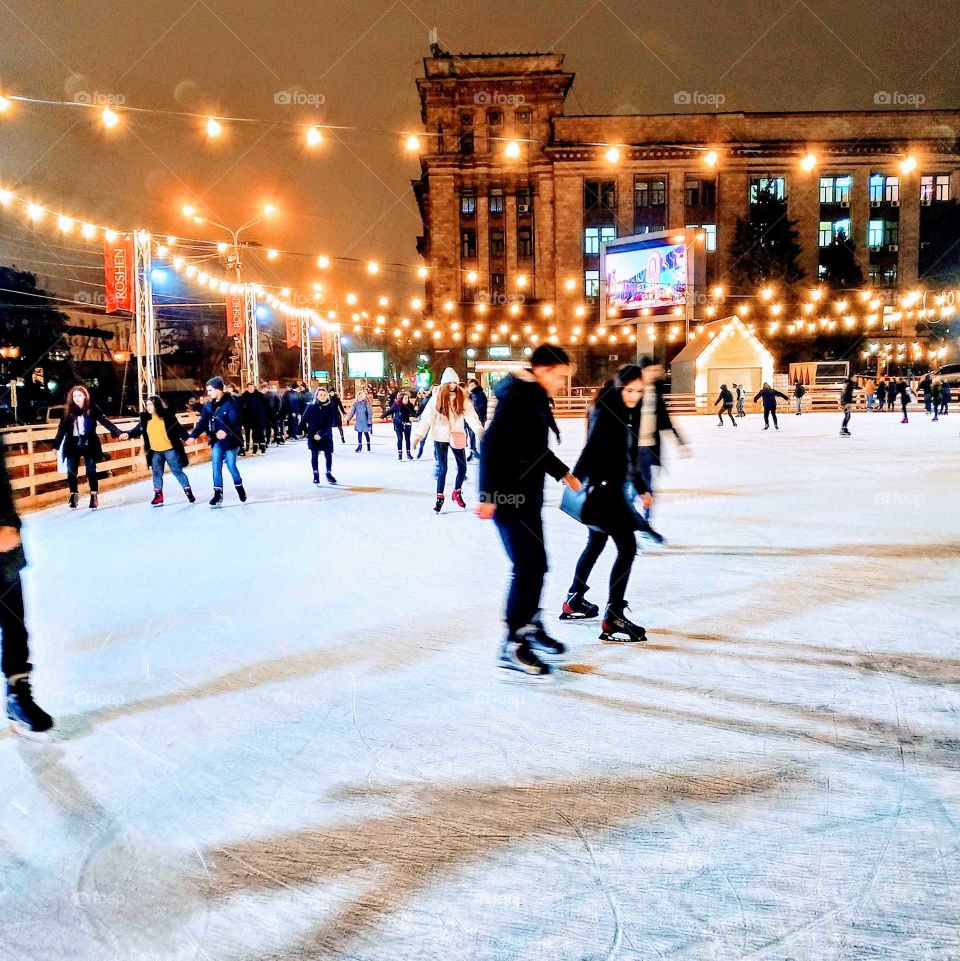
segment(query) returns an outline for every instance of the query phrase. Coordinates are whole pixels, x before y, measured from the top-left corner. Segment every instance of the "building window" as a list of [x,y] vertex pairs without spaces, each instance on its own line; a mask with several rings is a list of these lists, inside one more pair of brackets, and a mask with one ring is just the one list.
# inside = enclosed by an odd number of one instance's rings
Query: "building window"
[[938,175],[921,176],[920,196],[921,204],[925,206],[950,200],[950,174]]
[[749,203],[754,204],[759,202],[761,193],[768,194],[777,200],[781,200],[785,199],[785,180],[781,177],[763,177],[751,179],[749,191]]
[[532,112],[527,109],[515,111],[515,119],[517,124],[522,125],[529,125],[532,120]]
[[461,230],[461,256],[463,260],[475,259],[477,256],[477,236],[476,229],[470,228]]
[[599,297],[600,289],[600,275],[599,270],[586,270],[584,273],[584,296],[589,299],[595,299]]
[[495,272],[491,274],[491,294],[493,299],[501,301],[505,294],[505,274]]
[[505,247],[504,232],[499,230],[494,231],[490,231],[490,254],[492,258],[502,258],[505,254]]
[[717,249],[717,228],[716,224],[703,224],[702,228],[705,234],[705,248],[706,252],[715,252]]
[[518,231],[518,256],[524,258],[531,258],[534,256],[533,245],[533,235],[532,228],[528,227],[521,227]]
[[614,225],[599,225],[585,228],[584,235],[584,254],[592,256],[598,256],[602,244],[611,242],[616,239],[616,229]]
[[848,207],[850,201],[850,190],[853,178],[849,175],[832,175],[820,177],[819,188],[820,204],[840,204]]
[[497,215],[502,215],[504,210],[504,198],[502,189],[498,188],[491,188],[489,196],[489,213]]
[[662,179],[644,179],[635,181],[635,206],[640,208],[657,207],[664,207],[666,202],[666,181]]
[[584,210],[606,210],[615,209],[616,201],[615,182],[584,181]]
[[899,221],[869,220],[868,229],[868,246],[874,250],[879,250],[889,245],[896,245],[899,241]]
[[475,142],[473,129],[461,131],[459,142],[459,151],[461,155],[473,155],[475,150]]
[[471,192],[465,192],[461,194],[460,207],[461,216],[474,216],[476,209],[476,196]]
[[869,179],[869,193],[870,203],[875,206],[883,204],[899,204],[899,181],[898,177],[874,173]]
[[715,181],[711,180],[689,179],[685,179],[685,203],[687,207],[711,207],[715,205],[716,199],[716,190]]
[[528,187],[518,189],[516,194],[517,204],[517,211],[519,215],[527,215],[533,213],[533,197],[532,190]]
[[874,265],[869,268],[869,279],[871,286],[878,287],[895,287],[897,283],[897,268],[894,266],[880,266]]

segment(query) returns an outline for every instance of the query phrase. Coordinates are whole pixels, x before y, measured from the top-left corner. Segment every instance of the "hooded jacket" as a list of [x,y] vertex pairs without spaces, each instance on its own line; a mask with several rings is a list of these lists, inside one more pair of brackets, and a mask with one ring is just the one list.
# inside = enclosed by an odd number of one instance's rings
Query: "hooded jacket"
[[769,387],[763,387],[753,398],[755,404],[758,399],[762,399],[762,403],[763,409],[768,411],[777,409],[777,397],[788,400],[787,396],[781,392]]
[[301,422],[301,431],[307,439],[309,448],[313,450],[321,450],[332,442],[332,432],[337,426],[340,419],[337,405],[331,400],[324,402],[316,400],[307,406]]
[[359,433],[368,433],[372,431],[373,420],[372,419],[372,406],[370,401],[366,399],[358,399],[354,401],[346,421],[348,422],[355,419],[355,430]]
[[[240,407],[235,397],[229,393],[224,393],[218,401],[210,400],[204,404],[198,421],[189,437],[196,438],[207,432],[209,447],[218,446],[225,451],[241,447],[242,429]],[[224,431],[227,436],[221,439],[216,436],[219,431]]]
[[540,511],[542,507],[544,479],[547,474],[560,481],[570,472],[568,466],[555,455],[549,446],[548,435],[553,421],[548,394],[527,370],[502,379],[495,391],[498,403],[481,443],[479,486],[481,502],[494,504],[498,510]]

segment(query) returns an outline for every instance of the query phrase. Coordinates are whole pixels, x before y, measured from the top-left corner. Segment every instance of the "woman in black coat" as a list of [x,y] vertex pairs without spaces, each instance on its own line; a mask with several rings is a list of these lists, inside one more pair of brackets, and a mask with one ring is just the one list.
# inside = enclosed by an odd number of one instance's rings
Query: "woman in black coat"
[[313,484],[319,484],[319,453],[324,452],[326,469],[326,480],[331,484],[338,483],[332,472],[333,438],[333,430],[343,423],[336,402],[325,387],[319,387],[316,392],[314,402],[308,405],[302,417],[300,426],[303,434],[306,438],[311,455],[311,462],[313,473]]
[[340,435],[342,444],[346,442],[343,427],[343,417],[347,412],[336,390],[329,391],[329,397],[335,408],[335,427],[338,431]]
[[160,396],[151,396],[146,403],[146,410],[140,414],[140,423],[129,432],[130,437],[143,437],[145,458],[153,476],[154,496],[150,506],[160,506],[164,503],[163,486],[164,467],[168,466],[171,472],[181,485],[189,502],[195,503],[196,499],[184,470],[190,462],[184,446],[187,431],[179,421],[175,413]]
[[79,503],[78,476],[80,461],[83,460],[90,491],[89,509],[98,509],[98,487],[97,464],[106,459],[97,431],[98,425],[116,438],[126,440],[129,435],[113,425],[91,401],[90,394],[86,387],[79,385],[70,390],[65,408],[65,413],[60,422],[54,442],[54,449],[60,452],[65,464],[70,493],[69,508],[76,509]]
[[407,459],[412,459],[411,444],[412,418],[416,416],[416,410],[410,399],[409,391],[401,391],[389,409],[397,439],[398,460],[403,460],[403,447],[405,442]]
[[645,629],[627,620],[625,594],[637,547],[635,532],[648,526],[633,505],[634,496],[640,493],[644,508],[650,507],[652,498],[637,465],[638,438],[640,423],[640,404],[644,389],[641,369],[633,364],[620,369],[615,381],[601,390],[594,401],[594,412],[586,444],[573,471],[587,489],[582,519],[590,528],[587,545],[580,557],[561,617],[566,620],[597,616],[600,609],[585,600],[589,577],[609,537],[613,540],[618,552],[610,576],[608,602],[602,622],[601,640],[644,641]]
[[733,395],[726,384],[721,384],[720,391],[714,406],[721,406],[721,410],[718,412],[719,420],[719,426],[723,427],[723,415],[727,414],[734,427],[738,426],[732,412],[733,408],[734,399]]

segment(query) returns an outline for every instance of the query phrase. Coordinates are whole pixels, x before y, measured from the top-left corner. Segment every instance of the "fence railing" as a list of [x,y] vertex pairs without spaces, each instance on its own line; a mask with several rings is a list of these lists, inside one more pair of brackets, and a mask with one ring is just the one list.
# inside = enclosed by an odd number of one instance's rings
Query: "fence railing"
[[[6,448],[6,462],[15,499],[19,509],[30,509],[44,506],[62,499],[67,488],[66,474],[59,470],[56,452],[53,447],[58,424],[10,428],[3,432],[3,441]],[[144,456],[142,439],[117,440],[102,430],[97,432],[102,436],[105,459],[98,466],[101,489],[106,490],[150,475]],[[192,463],[210,459],[209,449],[204,444],[189,448]],[[123,418],[112,421],[122,432],[131,429],[138,423],[137,418]],[[178,414],[180,422],[190,428],[196,423],[197,414]]]

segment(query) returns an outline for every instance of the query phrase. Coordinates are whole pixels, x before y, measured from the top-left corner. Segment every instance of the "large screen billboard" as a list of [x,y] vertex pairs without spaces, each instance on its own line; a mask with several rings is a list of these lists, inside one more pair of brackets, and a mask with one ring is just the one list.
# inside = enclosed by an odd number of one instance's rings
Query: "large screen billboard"
[[644,241],[606,247],[604,259],[604,283],[607,309],[614,308],[622,313],[636,312],[648,308],[653,311],[686,305],[688,290],[688,253],[686,243],[659,239],[655,241]]
[[347,353],[348,376],[352,379],[379,379],[384,377],[385,366],[384,361],[384,353],[380,351],[356,351]]

